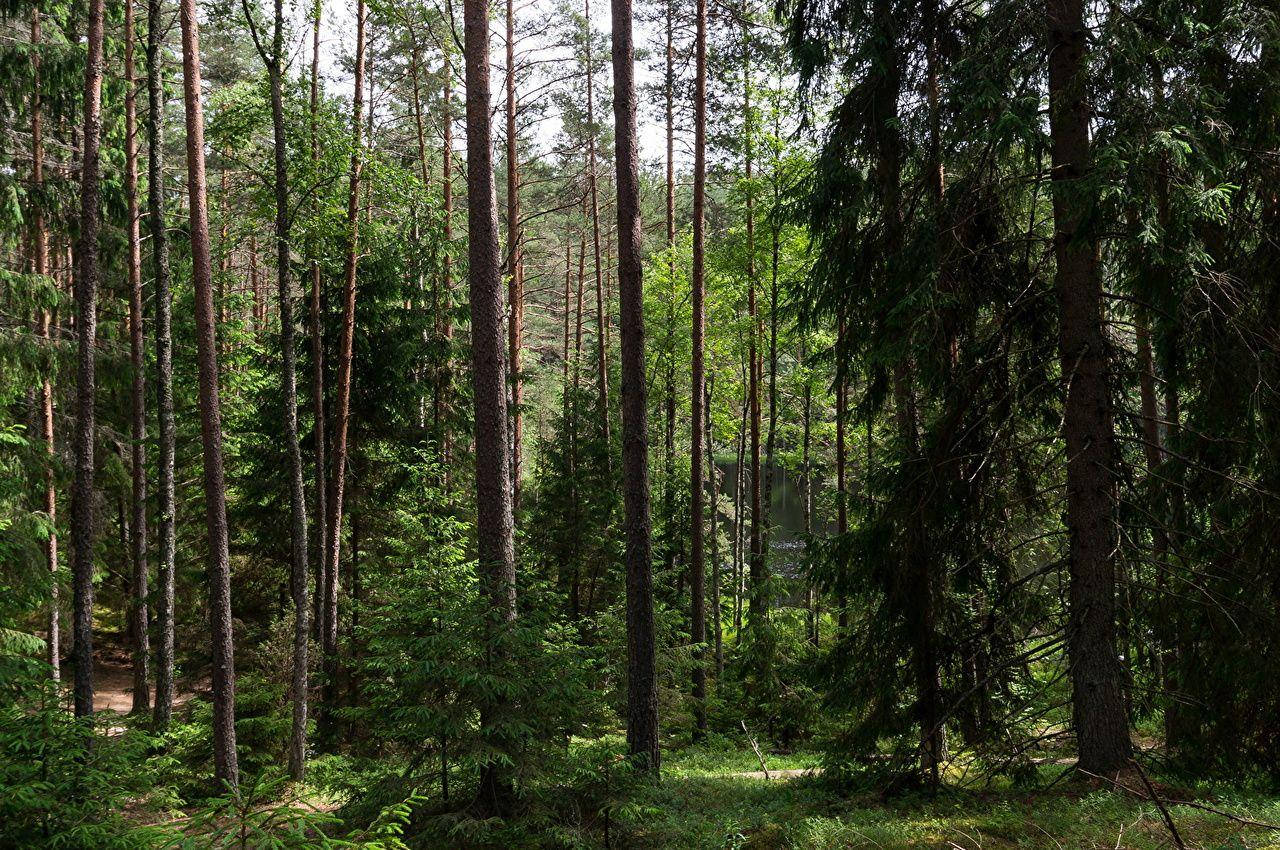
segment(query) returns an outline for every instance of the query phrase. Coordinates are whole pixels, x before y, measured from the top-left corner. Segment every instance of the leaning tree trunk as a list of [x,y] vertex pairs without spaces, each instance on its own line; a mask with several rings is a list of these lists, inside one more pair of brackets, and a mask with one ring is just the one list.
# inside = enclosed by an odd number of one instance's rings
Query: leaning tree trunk
[[147,483],[145,442],[146,432],[143,297],[141,273],[140,218],[138,199],[136,98],[134,52],[134,0],[125,0],[125,187],[127,211],[129,305],[128,324],[131,359],[131,443],[132,487],[131,517],[132,535],[132,575],[129,625],[131,634],[133,679],[132,713],[147,713],[150,709],[149,675],[148,588],[146,487]]
[[[703,497],[704,493],[702,440],[705,393],[704,333],[705,329],[704,270],[706,152],[706,39],[707,17],[706,0],[696,0],[695,88],[694,92],[695,134],[693,208],[693,246],[691,280],[692,334],[691,392],[690,515],[691,638],[695,648],[693,687],[695,739],[701,739],[706,733],[705,693],[706,689],[705,653],[702,647],[706,639],[704,587],[705,582]],[[673,239],[672,227],[668,223],[669,239]],[[668,87],[668,106],[670,110],[670,91]],[[670,211],[671,199],[669,190],[668,205]],[[671,50],[668,42],[669,62]]]
[[660,765],[651,548],[650,493],[649,489],[641,248],[643,239],[640,215],[637,122],[631,0],[612,0],[614,101],[621,341],[621,396],[625,525],[626,533],[626,613],[628,640],[628,748],[641,769],[657,773]]
[[75,279],[76,327],[78,336],[77,401],[74,450],[75,464],[71,519],[74,561],[73,580],[73,655],[75,663],[74,710],[77,717],[92,715],[94,698],[92,629],[94,520],[96,495],[94,439],[96,427],[96,396],[97,294],[99,283],[99,208],[101,113],[101,96],[103,80],[104,0],[88,0],[88,14],[80,195],[80,228]]
[[[506,661],[506,635],[516,620],[516,600],[511,469],[507,428],[507,380],[503,333],[503,296],[494,185],[489,83],[488,0],[464,0],[466,98],[469,280],[472,338],[478,564],[488,605],[487,665],[497,674]],[[510,811],[514,789],[510,771],[496,757],[482,764],[478,805],[486,814],[501,816]],[[509,742],[507,701],[499,695],[481,705],[481,726],[501,747]]]
[[1131,750],[1123,692],[1124,675],[1115,647],[1115,549],[1119,534],[1115,516],[1114,431],[1102,306],[1098,238],[1081,236],[1091,204],[1089,181],[1093,179],[1089,135],[1090,108],[1086,88],[1087,44],[1083,0],[1048,0],[1046,8],[1049,37],[1048,55],[1057,295],[1060,315],[1060,360],[1067,385],[1063,424],[1067,461],[1067,525],[1069,533],[1070,591],[1067,635],[1072,682],[1073,719],[1079,751],[1079,770],[1100,775],[1112,774],[1127,765]]
[[166,731],[171,719],[173,703],[175,582],[175,463],[176,429],[174,412],[171,323],[172,294],[163,188],[163,128],[165,99],[162,75],[161,52],[165,27],[162,0],[148,0],[147,76],[148,86],[148,216],[155,281],[155,321],[159,447],[158,476],[158,537],[159,547],[157,620],[159,643],[156,654],[155,691],[153,721],[157,731]]
[[227,524],[212,274],[207,206],[198,22],[196,0],[180,0],[182,39],[183,83],[187,140],[187,167],[198,370],[208,545],[209,605],[210,609],[213,699],[213,739],[215,780],[232,787],[239,783],[234,718],[235,691]]
[[355,322],[359,224],[360,181],[362,166],[362,116],[364,89],[366,3],[357,0],[356,45],[352,115],[352,147],[347,204],[347,247],[344,270],[343,301],[343,320],[339,345],[332,466],[328,500],[328,538],[325,549],[326,599],[322,640],[325,680],[325,704],[331,706],[336,692],[338,619],[337,614],[337,592],[345,475],[347,456]]

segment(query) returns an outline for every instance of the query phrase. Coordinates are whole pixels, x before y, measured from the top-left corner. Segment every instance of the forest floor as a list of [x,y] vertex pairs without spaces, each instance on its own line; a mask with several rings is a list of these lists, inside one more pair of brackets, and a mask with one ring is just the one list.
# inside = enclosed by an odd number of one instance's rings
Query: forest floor
[[[1175,841],[1159,806],[1138,794],[1062,782],[1047,790],[990,789],[962,790],[951,788],[933,799],[913,794],[887,799],[877,793],[841,793],[816,770],[819,759],[813,752],[766,757],[771,779],[765,780],[754,751],[689,748],[666,756],[662,785],[645,791],[628,846],[663,848],[738,848],[758,850],[777,848],[850,848],[984,850],[1106,848],[1110,850],[1150,850],[1182,847],[1195,850],[1280,850],[1280,826],[1280,798],[1222,785],[1177,786],[1158,782],[1159,795],[1182,843]],[[1040,767],[1047,784],[1063,770],[1051,762]],[[1178,799],[1223,812],[1174,803]]]

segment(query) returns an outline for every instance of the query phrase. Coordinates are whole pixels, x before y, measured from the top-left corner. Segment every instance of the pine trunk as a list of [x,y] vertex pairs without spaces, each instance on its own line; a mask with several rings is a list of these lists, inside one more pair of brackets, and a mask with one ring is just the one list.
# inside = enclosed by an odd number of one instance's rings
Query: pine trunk
[[213,732],[215,780],[233,788],[239,781],[234,718],[235,690],[227,524],[212,274],[207,210],[198,18],[195,0],[181,0],[180,11],[182,34],[183,84],[187,138],[187,165],[198,371],[209,561],[208,565],[213,697]]
[[[51,380],[46,374],[41,383],[41,427],[46,457],[44,473],[44,506],[49,525],[49,534],[45,544],[46,564],[51,577],[49,606],[46,622],[46,656],[52,681],[60,681],[60,624],[58,570],[57,503],[55,483],[56,449],[55,443],[53,389]],[[31,179],[36,193],[43,188],[43,163],[44,155],[40,65],[41,13],[38,8],[32,10],[31,27],[33,86],[31,101],[32,164]],[[31,233],[32,271],[41,278],[49,274],[48,236],[42,210],[37,206],[32,211]],[[50,344],[53,312],[42,308],[38,321],[38,335],[44,345]]]
[[[507,368],[503,335],[503,294],[494,181],[489,81],[488,0],[464,0],[468,216],[468,282],[470,295],[475,444],[475,473],[478,565],[488,607],[487,663],[493,673],[500,675],[507,656],[506,635],[516,620],[516,599],[510,445],[507,432]],[[510,771],[495,757],[482,765],[477,806],[486,815],[501,816],[511,811],[514,788]],[[481,706],[481,726],[500,749],[509,742],[507,701],[498,695]]]
[[[693,686],[695,740],[704,737],[706,730],[706,676],[705,653],[702,647],[706,640],[704,588],[705,584],[702,433],[704,429],[705,373],[704,352],[705,308],[704,264],[706,152],[706,0],[696,0],[695,87],[694,93],[695,127],[693,210],[693,247],[691,280],[692,332],[690,455],[690,513],[691,639],[695,647]],[[668,16],[668,62],[671,62],[670,20]],[[668,221],[669,241],[674,242],[673,225]],[[672,201],[669,187],[668,208],[670,218]],[[668,115],[671,100],[669,79],[668,86]]]
[[361,0],[357,0],[356,45],[351,132],[352,142],[347,203],[347,247],[344,268],[343,301],[343,319],[339,344],[332,464],[328,501],[328,540],[325,548],[326,566],[326,593],[322,650],[324,661],[326,705],[331,707],[336,691],[338,626],[338,575],[347,457],[354,342],[358,253],[360,190],[362,163],[362,116],[364,93],[366,4]]
[[92,624],[96,487],[95,476],[97,301],[100,272],[99,267],[101,94],[103,82],[104,0],[89,0],[84,84],[79,233],[75,279],[76,329],[78,337],[77,398],[74,444],[75,464],[71,524],[73,547],[73,654],[75,663],[74,708],[76,717],[88,717],[94,711],[93,654]]
[[639,768],[657,774],[660,764],[656,662],[656,646],[651,555],[651,534],[643,296],[641,253],[643,238],[641,226],[637,123],[631,0],[612,0],[614,104],[621,342],[621,387],[623,486],[626,540],[626,612],[628,643],[628,749]]
[[159,444],[158,479],[158,542],[159,546],[157,623],[159,644],[156,653],[155,694],[153,721],[157,732],[167,730],[171,719],[173,704],[175,617],[175,569],[176,535],[175,477],[176,428],[174,409],[171,324],[172,294],[164,194],[163,170],[165,93],[164,87],[162,49],[166,26],[162,0],[148,0],[147,74],[148,86],[148,216],[155,283],[155,331]]

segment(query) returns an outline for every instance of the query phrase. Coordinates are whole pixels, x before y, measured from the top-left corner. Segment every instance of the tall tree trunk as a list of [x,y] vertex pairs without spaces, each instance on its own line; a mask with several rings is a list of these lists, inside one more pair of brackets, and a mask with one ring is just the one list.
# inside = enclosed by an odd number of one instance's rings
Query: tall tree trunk
[[1046,3],[1055,238],[1056,284],[1060,314],[1060,357],[1067,385],[1063,427],[1066,446],[1070,582],[1067,636],[1073,689],[1073,722],[1077,736],[1080,770],[1104,776],[1125,767],[1131,752],[1123,694],[1124,677],[1115,647],[1115,565],[1112,557],[1119,536],[1115,515],[1114,438],[1112,405],[1108,384],[1109,369],[1102,315],[1102,295],[1097,238],[1082,238],[1079,233],[1092,202],[1080,188],[1092,179],[1086,88],[1086,35],[1083,0],[1050,0]]
[[[597,326],[597,378],[598,398],[605,444],[608,445],[610,432],[608,392],[607,337],[601,253],[597,176],[596,145],[597,131],[594,114],[594,73],[593,32],[590,9],[590,0],[584,0],[584,17],[586,29],[587,114],[588,151],[587,176],[590,200],[595,278]],[[606,452],[606,458],[611,457],[611,452]]]
[[[811,460],[812,430],[812,384],[806,374],[803,392],[802,413],[802,443],[801,470],[802,486],[804,491],[803,508],[803,531],[806,549],[812,545],[813,528],[812,524],[814,500],[813,495],[813,480]],[[806,581],[807,640],[814,646],[818,646],[818,630],[819,616],[817,591],[812,581]],[[802,339],[799,360],[802,365],[806,360],[805,343]]]
[[517,141],[517,105],[515,91],[515,53],[514,0],[506,0],[506,133],[508,278],[509,322],[509,355],[511,388],[512,454],[512,494],[513,514],[519,514],[522,468],[522,391],[521,358],[524,307],[522,253],[522,236],[520,226],[520,184]]
[[[46,375],[41,381],[41,425],[46,455],[44,497],[44,506],[49,525],[49,533],[45,547],[47,568],[51,576],[49,605],[46,623],[46,655],[52,681],[60,681],[60,624],[58,570],[57,503],[55,484],[56,449],[55,444],[53,391],[51,379]],[[40,65],[41,11],[33,7],[30,28],[31,43],[35,49],[32,56],[33,82],[31,105],[32,160],[31,179],[35,192],[41,193],[43,185],[43,163],[44,155]],[[32,212],[31,235],[33,273],[42,277],[49,274],[48,234],[41,206],[36,204]],[[42,308],[38,322],[38,335],[46,346],[50,342],[53,316],[50,310]]]
[[171,323],[172,296],[165,209],[163,168],[165,95],[161,52],[166,24],[162,0],[148,0],[147,74],[148,86],[148,216],[155,283],[155,331],[159,444],[158,479],[158,541],[159,547],[157,620],[159,643],[156,654],[155,693],[153,720],[157,732],[166,730],[171,720],[173,699],[175,612],[175,568],[176,534],[175,479],[176,430],[174,409]]
[[641,250],[643,239],[640,214],[638,146],[631,0],[612,0],[614,105],[621,336],[623,460],[626,549],[626,595],[628,646],[628,748],[640,768],[657,774],[660,764],[656,667],[656,641],[652,582],[650,497],[649,487]]
[[767,622],[769,601],[767,594],[767,566],[762,544],[763,514],[761,496],[761,418],[760,389],[761,367],[758,347],[760,318],[758,313],[754,228],[754,193],[752,187],[754,160],[752,133],[750,38],[746,25],[748,7],[743,3],[743,129],[745,178],[747,187],[745,221],[746,236],[749,333],[748,342],[748,401],[750,416],[750,541],[748,612],[750,629],[759,638]]
[[[696,648],[693,675],[693,695],[696,739],[703,738],[706,730],[705,694],[706,684],[705,653],[701,647],[705,643],[704,558],[703,462],[702,443],[705,391],[704,336],[705,324],[704,285],[705,195],[706,165],[706,0],[696,0],[695,88],[694,92],[695,124],[693,209],[693,246],[691,280],[692,330],[690,457],[690,512],[691,638]],[[668,224],[669,241],[674,242],[673,226]],[[671,84],[668,80],[668,108],[670,117]],[[670,36],[668,42],[668,63],[671,56]],[[672,203],[669,189],[668,202],[669,211]]]
[[[848,420],[848,381],[845,350],[845,321],[841,317],[838,322],[835,350],[836,372],[836,387],[835,414],[836,424],[835,447],[837,519],[836,534],[842,537],[848,533],[848,499],[847,456],[846,449]],[[844,636],[847,625],[847,602],[845,590],[841,587],[837,594],[837,636]]]
[[749,402],[747,398],[747,384],[745,363],[742,373],[743,398],[740,407],[740,420],[737,437],[737,453],[735,471],[733,534],[732,548],[733,554],[732,576],[734,591],[734,616],[735,644],[741,643],[743,606],[742,593],[742,576],[747,558],[744,548],[744,514],[746,507],[746,494],[744,485]]
[[[283,415],[287,448],[289,454],[291,553],[290,588],[295,614],[291,683],[292,721],[288,761],[290,776],[296,781],[303,779],[305,767],[308,696],[308,659],[309,617],[306,502],[298,425],[294,319],[292,294],[289,287],[290,237],[291,229],[287,167],[287,146],[282,87],[285,24],[283,0],[274,0],[271,52],[262,51],[261,55],[269,76],[273,135],[276,250],[276,277],[281,333]],[[252,23],[248,0],[244,0],[246,17]]]
[[707,381],[705,428],[707,473],[710,481],[710,534],[712,570],[712,601],[711,606],[714,630],[715,666],[717,679],[722,678],[724,668],[723,635],[721,609],[721,568],[718,541],[719,516],[718,511],[718,471],[714,459],[712,424],[710,413],[713,399],[714,373]]
[[675,569],[678,532],[675,513],[675,488],[676,372],[674,335],[677,297],[674,290],[676,277],[674,204],[675,197],[674,130],[674,17],[673,0],[667,0],[665,7],[666,36],[664,89],[666,146],[665,203],[669,291],[667,301],[667,334],[665,404],[664,510],[666,531],[666,568],[669,572]]
[[135,32],[133,0],[125,0],[125,189],[127,209],[127,274],[129,286],[128,330],[130,339],[131,371],[131,450],[132,484],[131,522],[132,528],[132,597],[130,601],[130,627],[133,672],[132,713],[144,714],[150,711],[149,666],[150,646],[148,625],[147,500],[146,449],[146,395],[139,207],[138,200],[136,79],[134,57]]
[[[327,452],[324,368],[324,338],[321,320],[322,308],[322,282],[320,265],[316,256],[314,242],[309,239],[307,247],[310,258],[311,285],[310,294],[310,337],[312,356],[312,396],[314,425],[316,541],[317,545],[315,595],[313,609],[316,635],[322,642],[328,631],[328,515]],[[321,6],[317,5],[312,22],[312,55],[310,79],[310,137],[312,165],[319,167],[319,136],[318,127]]]
[[[442,178],[445,249],[443,263],[441,332],[446,351],[436,386],[434,418],[441,449],[441,459],[444,466],[447,486],[450,455],[450,438],[448,425],[444,420],[448,413],[452,382],[451,351],[453,330],[451,318],[452,302],[452,254],[453,224],[452,165],[453,158],[452,69],[450,48],[446,44],[444,52],[442,123],[443,123]],[[449,11],[449,21],[453,21],[451,0],[447,0]]]
[[181,0],[180,7],[187,144],[187,162],[198,368],[207,528],[208,532],[213,700],[213,737],[216,780],[232,787],[239,783],[234,720],[234,669],[226,508],[212,276],[207,209],[198,22],[196,0]]
[[324,662],[326,703],[332,704],[336,686],[338,625],[337,606],[337,590],[349,424],[355,322],[359,224],[360,186],[362,163],[362,117],[364,90],[366,5],[363,0],[357,0],[356,45],[351,132],[352,138],[347,211],[347,248],[344,269],[343,302],[343,320],[339,346],[332,464],[329,493],[328,539],[325,554],[327,560],[325,614],[322,647]]
[[[694,52],[694,264],[691,277],[692,329],[692,356],[689,405],[689,556],[692,640],[697,647],[694,656],[694,738],[701,739],[707,732],[707,663],[702,645],[707,642],[707,604],[702,596],[706,569],[703,560],[703,429],[705,374],[703,333],[707,324],[705,317],[703,272],[707,192],[707,0],[698,0],[698,30]],[[668,240],[675,243],[675,229],[668,223]],[[668,78],[667,103],[671,109],[671,83]],[[667,57],[671,58],[668,18]],[[668,191],[668,211],[671,206],[671,196]]]
[[[506,659],[506,634],[516,620],[516,597],[510,451],[507,430],[507,381],[503,334],[503,295],[494,178],[490,104],[488,0],[464,0],[467,148],[469,282],[472,338],[478,564],[489,608],[486,664],[496,673]],[[482,764],[478,805],[486,814],[501,816],[511,810],[514,783],[506,767],[496,757]],[[481,728],[506,744],[507,702],[498,696],[481,707]]]
[[97,295],[99,283],[99,212],[101,101],[103,78],[104,0],[88,0],[87,49],[84,85],[80,202],[80,226],[75,283],[76,329],[78,335],[77,402],[75,430],[75,477],[72,496],[73,582],[73,654],[76,666],[74,684],[74,710],[77,718],[92,715],[94,694],[92,623],[96,486],[95,482],[96,378],[95,361],[97,341]]

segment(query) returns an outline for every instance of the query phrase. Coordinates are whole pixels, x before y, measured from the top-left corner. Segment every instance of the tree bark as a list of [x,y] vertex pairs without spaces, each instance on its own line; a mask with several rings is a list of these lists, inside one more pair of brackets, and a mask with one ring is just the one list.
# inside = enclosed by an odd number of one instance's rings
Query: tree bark
[[[452,304],[452,251],[453,227],[452,162],[453,158],[452,71],[450,50],[447,45],[444,49],[443,116],[442,184],[443,196],[445,249],[443,263],[441,333],[445,343],[446,351],[436,389],[434,417],[440,443],[447,488],[449,461],[451,456],[449,427],[444,420],[448,413],[452,382],[451,351],[453,331],[451,318]],[[451,0],[446,0],[449,5],[449,18],[452,22]]]
[[[313,608],[315,629],[320,640],[327,634],[328,598],[328,487],[324,365],[324,339],[321,321],[322,305],[322,282],[320,265],[314,255],[315,245],[309,241],[308,250],[311,255],[310,326],[309,330],[312,354],[312,385],[314,429],[316,521],[316,537],[317,545],[315,595]],[[312,23],[312,55],[310,85],[310,141],[313,166],[318,166],[319,158],[318,120],[319,104],[320,7],[316,7]]]
[[710,375],[707,382],[705,428],[707,473],[710,483],[710,537],[712,569],[712,598],[711,607],[714,630],[715,668],[717,680],[723,675],[724,663],[722,619],[721,612],[721,567],[719,555],[718,536],[719,519],[718,510],[718,472],[715,462],[713,447],[713,431],[710,413],[713,399],[714,375]]
[[[283,0],[274,0],[271,52],[259,47],[269,75],[274,156],[273,184],[275,205],[276,277],[281,330],[282,390],[286,446],[289,455],[290,527],[291,531],[290,588],[295,614],[290,696],[292,705],[292,718],[288,762],[290,776],[297,782],[303,778],[305,767],[308,696],[308,659],[309,617],[306,505],[297,412],[297,390],[293,301],[289,286],[289,239],[291,229],[287,167],[287,145],[282,88],[285,25]],[[245,0],[246,18],[252,23],[250,8]]]
[[362,117],[364,89],[366,4],[362,0],[357,0],[356,43],[352,115],[352,154],[350,163],[347,214],[347,248],[344,269],[343,302],[343,320],[339,345],[332,465],[328,501],[328,539],[325,551],[326,593],[322,649],[324,661],[326,704],[332,704],[336,685],[338,628],[337,595],[346,464],[347,460],[355,321],[359,225],[360,185],[362,166]]
[[521,489],[522,425],[522,393],[521,356],[524,306],[522,254],[522,236],[520,226],[520,183],[517,142],[517,104],[515,90],[515,53],[514,0],[506,0],[506,133],[507,209],[509,331],[509,355],[511,390],[512,454],[512,493],[513,515],[519,513]]
[[93,644],[92,623],[96,486],[95,481],[96,380],[97,300],[100,272],[99,268],[101,95],[103,82],[104,0],[88,0],[87,49],[84,85],[80,199],[80,226],[75,283],[76,327],[78,336],[77,401],[75,432],[75,477],[72,496],[73,582],[73,654],[75,663],[74,708],[76,718],[93,714]]
[[[49,605],[46,622],[46,656],[52,681],[60,681],[60,624],[58,570],[57,503],[55,483],[56,448],[55,443],[53,391],[51,379],[46,374],[41,383],[41,425],[46,457],[45,469],[44,506],[49,525],[49,535],[45,543],[46,563],[51,577]],[[44,155],[40,65],[41,11],[33,7],[30,33],[32,46],[33,84],[31,100],[32,165],[31,180],[34,191],[41,194],[43,186],[43,161]],[[41,202],[33,207],[31,218],[32,272],[44,278],[49,272],[48,236]],[[38,336],[46,346],[50,343],[53,318],[51,310],[42,309],[38,321]]]
[[[692,323],[690,485],[690,519],[691,639],[695,647],[693,689],[695,740],[703,738],[706,731],[705,693],[706,689],[705,651],[701,647],[706,641],[704,587],[705,576],[703,499],[704,493],[702,439],[704,411],[705,375],[704,350],[705,313],[704,294],[705,187],[706,175],[706,41],[707,15],[706,0],[696,0],[694,120],[695,124],[693,211],[693,242],[691,284]],[[673,228],[668,224],[669,240],[674,241]],[[668,85],[668,110],[671,101],[669,80]],[[671,56],[671,47],[668,39],[668,63]]]
[[607,350],[607,336],[600,237],[596,150],[597,133],[594,115],[594,71],[593,32],[590,9],[590,0],[584,0],[584,16],[586,32],[587,110],[588,155],[587,175],[590,200],[595,278],[597,325],[597,390],[605,444],[609,444],[610,425],[609,418]]
[[[516,620],[516,597],[510,451],[507,432],[507,381],[503,334],[503,295],[494,180],[490,99],[488,0],[464,0],[467,154],[469,283],[472,338],[478,567],[489,607],[486,664],[496,672],[506,657],[506,636]],[[495,758],[482,765],[477,805],[487,814],[500,816],[510,811],[514,784],[507,768]],[[481,707],[481,724],[487,733],[506,743],[506,701],[498,696]]]
[[1125,767],[1131,751],[1123,694],[1124,677],[1115,647],[1115,565],[1112,557],[1119,536],[1115,517],[1114,434],[1112,403],[1108,385],[1109,369],[1102,315],[1102,296],[1097,237],[1081,233],[1092,200],[1081,190],[1092,178],[1086,74],[1087,41],[1082,0],[1047,0],[1046,9],[1049,38],[1048,53],[1056,270],[1055,279],[1060,315],[1060,355],[1066,390],[1063,428],[1067,460],[1067,516],[1070,574],[1068,642],[1072,684],[1073,717],[1081,770],[1104,776]]
[[749,627],[758,638],[767,623],[769,602],[767,591],[768,576],[762,537],[764,521],[761,496],[761,416],[760,393],[761,366],[758,347],[760,317],[758,312],[754,228],[754,194],[751,186],[753,166],[750,41],[745,22],[748,8],[743,4],[743,45],[744,53],[743,74],[744,168],[747,187],[745,220],[746,240],[749,332],[748,341],[749,372],[748,377],[748,402],[750,414],[750,543],[748,609]]
[[147,514],[145,375],[139,205],[138,200],[136,79],[134,57],[134,0],[125,0],[125,189],[127,209],[127,274],[129,286],[128,334],[130,338],[131,376],[131,451],[132,493],[131,511],[132,541],[132,575],[129,625],[132,645],[133,688],[131,712],[137,714],[150,712],[149,665],[150,648],[148,621],[149,574],[147,560]]
[[209,559],[208,563],[213,695],[213,731],[215,780],[232,787],[239,783],[234,718],[235,689],[226,508],[212,274],[207,209],[198,22],[196,0],[181,0],[180,11],[182,35],[183,84],[187,138],[187,164],[198,370]]
[[148,0],[147,76],[148,84],[148,214],[155,281],[155,331],[159,444],[158,479],[158,541],[159,545],[157,622],[159,642],[156,653],[155,692],[153,722],[157,731],[165,731],[170,723],[173,705],[176,528],[175,487],[176,429],[174,411],[171,322],[172,298],[164,196],[163,159],[164,144],[163,131],[165,99],[161,53],[166,25],[162,0]]
[[641,230],[637,125],[631,0],[612,0],[615,148],[621,339],[624,502],[626,541],[626,595],[628,646],[628,747],[639,768],[657,774],[660,764],[656,667],[656,641],[653,599],[644,338],[643,292],[641,254],[643,235]]

